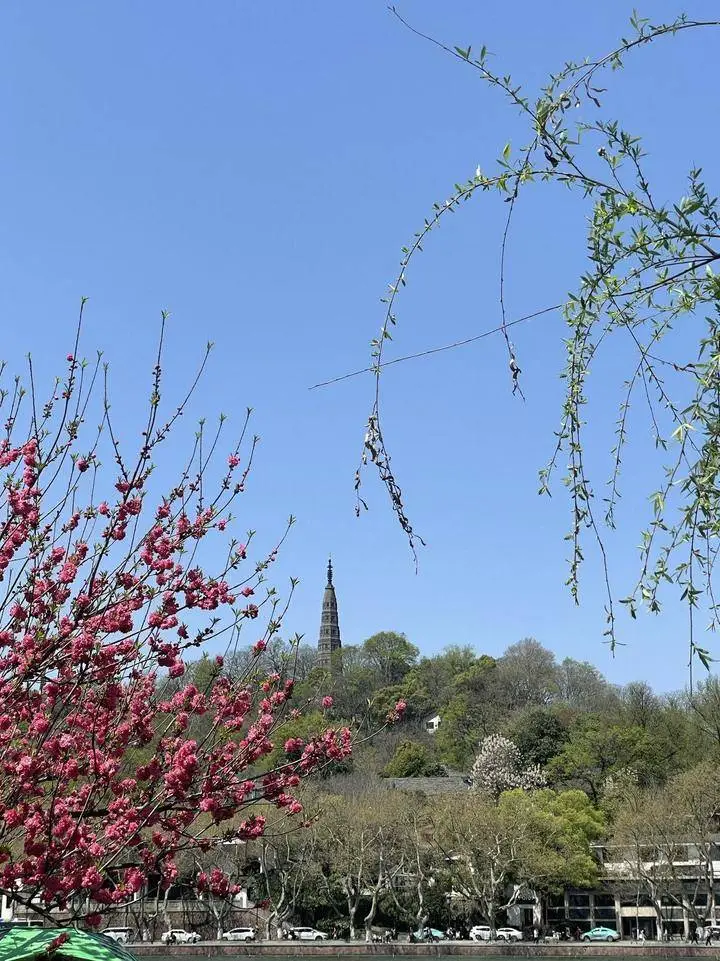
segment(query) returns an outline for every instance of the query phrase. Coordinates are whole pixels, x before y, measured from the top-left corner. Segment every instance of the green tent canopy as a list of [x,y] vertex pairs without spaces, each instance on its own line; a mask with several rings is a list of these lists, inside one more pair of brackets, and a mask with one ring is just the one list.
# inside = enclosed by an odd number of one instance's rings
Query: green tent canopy
[[[102,935],[68,928],[45,929],[4,926],[0,925],[0,961],[50,961],[50,957],[58,961],[119,961],[138,961],[135,957],[111,939]],[[63,944],[50,956],[46,948],[57,937],[64,933],[70,934],[69,940]]]

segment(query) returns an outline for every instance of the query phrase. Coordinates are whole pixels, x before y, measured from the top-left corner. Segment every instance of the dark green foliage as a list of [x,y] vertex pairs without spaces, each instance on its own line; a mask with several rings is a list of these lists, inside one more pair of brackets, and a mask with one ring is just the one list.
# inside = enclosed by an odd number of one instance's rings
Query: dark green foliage
[[410,741],[406,741],[399,745],[390,761],[386,766],[382,773],[385,778],[439,777],[448,776],[444,766],[437,761],[431,752],[421,743]]
[[649,781],[652,767],[652,739],[644,729],[638,726],[608,723],[608,718],[596,715],[589,715],[578,722],[560,754],[552,759],[548,765],[548,773],[556,783],[569,787],[578,787],[585,791],[596,804],[600,800],[609,778],[616,777],[631,769],[646,777]]
[[535,763],[544,766],[555,756],[561,752],[569,736],[568,726],[556,709],[536,707],[531,708],[515,717],[508,727],[507,734],[516,744],[527,763]]

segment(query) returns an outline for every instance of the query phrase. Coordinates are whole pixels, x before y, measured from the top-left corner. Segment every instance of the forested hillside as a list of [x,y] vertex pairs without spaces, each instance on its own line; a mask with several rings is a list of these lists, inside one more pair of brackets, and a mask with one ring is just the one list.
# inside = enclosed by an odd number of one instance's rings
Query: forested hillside
[[[497,659],[466,646],[450,646],[436,656],[424,657],[404,634],[381,631],[357,646],[342,649],[342,673],[329,675],[314,668],[315,650],[307,645],[293,646],[276,640],[264,654],[276,671],[296,677],[294,700],[297,705],[317,704],[317,711],[305,710],[301,719],[287,718],[268,766],[283,754],[285,740],[305,737],[331,720],[346,720],[373,737],[356,747],[353,760],[339,769],[326,771],[326,780],[349,769],[365,778],[431,776],[471,771],[481,740],[497,733],[513,741],[527,765],[540,765],[550,787],[582,789],[597,804],[612,781],[631,772],[641,787],[658,785],[704,761],[720,761],[720,679],[710,674],[698,684],[692,696],[685,690],[658,695],[641,679],[621,687],[609,683],[593,664],[567,657],[559,663],[552,652],[530,637],[513,644]],[[398,699],[408,704],[402,722],[377,732]],[[241,650],[226,660],[224,671],[240,672],[254,654]],[[190,678],[201,686],[203,672],[211,670],[211,662],[203,659],[190,667]],[[426,722],[436,714],[440,719],[436,734],[426,731]],[[330,694],[334,700],[331,709],[320,710],[320,696]]]
[[[594,889],[606,875],[602,860],[609,856],[622,876],[632,878],[632,898],[647,897],[657,911],[657,930],[662,933],[667,904],[683,905],[697,925],[712,909],[714,885],[704,877],[702,865],[711,863],[720,799],[720,680],[710,674],[690,693],[655,694],[642,680],[620,687],[610,684],[591,663],[568,658],[558,663],[552,652],[533,639],[520,640],[497,659],[467,647],[453,647],[427,658],[404,635],[384,631],[342,651],[342,672],[319,671],[311,647],[274,640],[263,650],[237,651],[220,665],[207,657],[190,665],[186,678],[165,682],[168,689],[190,682],[202,689],[218,670],[241,678],[256,660],[264,673],[295,678],[293,697],[281,726],[273,735],[274,750],[253,773],[258,776],[299,756],[308,740],[331,723],[349,723],[356,733],[352,758],[324,765],[301,789],[305,830],[288,830],[287,817],[269,812],[264,838],[242,850],[234,848],[229,874],[265,907],[268,934],[292,918],[331,925],[352,936],[377,924],[405,928],[421,926],[429,916],[438,924],[500,923],[522,891],[533,891],[537,922],[549,925],[548,904],[566,889]],[[689,908],[681,876],[687,861],[687,844],[700,853],[696,896]],[[407,704],[400,721],[386,723],[399,700]],[[649,849],[668,852],[661,864],[646,860]],[[218,853],[210,850],[204,870],[217,867]],[[615,894],[629,896],[622,881]]]

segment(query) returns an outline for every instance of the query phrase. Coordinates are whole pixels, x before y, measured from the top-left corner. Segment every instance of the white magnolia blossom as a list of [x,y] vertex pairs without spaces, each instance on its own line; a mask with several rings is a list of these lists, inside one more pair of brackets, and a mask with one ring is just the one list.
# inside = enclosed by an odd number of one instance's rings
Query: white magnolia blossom
[[513,789],[534,790],[547,786],[547,780],[539,765],[525,765],[520,751],[514,742],[498,734],[485,737],[480,743],[479,751],[472,769],[472,781],[475,788],[485,794],[497,799],[502,792]]
[[624,767],[605,777],[603,793],[606,798],[621,798],[638,787],[639,783],[639,775],[636,769],[629,767]]

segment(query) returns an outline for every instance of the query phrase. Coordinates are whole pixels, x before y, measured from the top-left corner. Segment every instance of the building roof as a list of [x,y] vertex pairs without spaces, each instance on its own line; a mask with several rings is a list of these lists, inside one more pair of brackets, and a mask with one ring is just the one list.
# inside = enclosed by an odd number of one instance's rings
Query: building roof
[[52,942],[59,936],[67,936],[67,941],[55,949],[54,956],[60,961],[68,961],[73,958],[79,961],[136,961],[132,955],[110,939],[100,935],[70,928],[54,929],[40,929],[0,925],[0,956],[6,961],[40,961],[48,956],[48,948],[52,949]]
[[385,783],[391,789],[399,790],[411,793],[421,793],[425,795],[442,795],[459,793],[469,790],[471,786],[469,777],[461,774],[451,774],[444,777],[388,778]]

